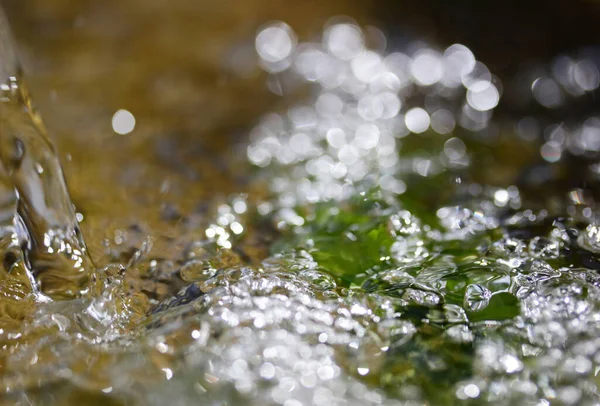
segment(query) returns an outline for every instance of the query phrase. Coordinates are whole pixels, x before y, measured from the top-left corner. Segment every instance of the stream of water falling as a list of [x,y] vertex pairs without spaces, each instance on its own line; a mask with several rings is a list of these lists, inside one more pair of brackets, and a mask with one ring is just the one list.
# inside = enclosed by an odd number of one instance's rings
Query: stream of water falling
[[[61,166],[54,147],[47,134],[43,123],[33,106],[27,90],[5,16],[0,11],[0,155],[3,182],[14,189],[16,200],[16,211],[13,222],[14,231],[19,244],[23,249],[24,259],[32,289],[41,300],[44,296],[59,299],[68,299],[90,294],[96,279],[94,266],[87,251],[68,192]],[[10,213],[10,203],[6,209]],[[3,215],[6,220],[11,215]]]

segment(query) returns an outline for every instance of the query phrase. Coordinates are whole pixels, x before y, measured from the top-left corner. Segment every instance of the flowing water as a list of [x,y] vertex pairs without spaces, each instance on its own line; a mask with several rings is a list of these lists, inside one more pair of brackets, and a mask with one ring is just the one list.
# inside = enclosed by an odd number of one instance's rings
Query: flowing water
[[[6,19],[1,15],[0,22],[3,28],[0,49],[2,53],[2,106],[0,124],[0,158],[8,184],[14,188],[17,212],[12,229],[8,225],[5,238],[11,241],[17,241],[24,249],[23,265],[32,283],[31,289],[39,299],[47,295],[57,298],[70,298],[88,294],[95,280],[94,269],[81,234],[73,205],[70,200],[61,167],[54,147],[48,137],[41,119],[34,109],[23,81],[21,70],[12,43]],[[17,262],[17,258],[10,258],[9,262]],[[11,210],[9,202],[7,212]],[[3,217],[10,219],[11,215]]]
[[[193,404],[316,405],[523,404],[598,405],[600,360],[600,226],[595,220],[594,185],[598,176],[598,118],[571,119],[568,127],[539,117],[493,117],[504,86],[464,44],[441,49],[417,40],[386,49],[384,34],[372,27],[363,29],[347,18],[332,19],[320,38],[305,43],[285,22],[269,23],[260,29],[254,41],[259,65],[268,73],[267,87],[286,101],[258,119],[240,148],[248,162],[230,164],[250,174],[250,191],[213,199],[200,212],[180,213],[170,206],[162,207],[177,235],[160,236],[134,224],[106,243],[107,260],[94,266],[80,230],[81,215],[71,203],[57,154],[29,97],[4,23],[1,44],[0,155],[3,169],[0,301],[0,390],[4,404],[189,405]],[[546,107],[570,102],[595,90],[599,84],[598,52],[587,51],[559,58],[544,71],[519,75],[515,87],[528,89],[531,100]],[[561,156],[578,155],[585,164],[577,176],[590,179],[590,188],[560,187],[569,169]],[[301,104],[291,103],[284,96],[301,93]],[[518,81],[537,74],[533,87]],[[545,137],[541,142],[536,134],[543,125]]]

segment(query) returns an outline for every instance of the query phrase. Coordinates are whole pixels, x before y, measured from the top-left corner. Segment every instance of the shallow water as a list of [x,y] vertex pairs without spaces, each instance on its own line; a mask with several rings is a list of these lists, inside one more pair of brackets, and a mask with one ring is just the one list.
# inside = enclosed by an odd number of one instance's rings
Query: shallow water
[[[195,150],[189,135],[154,135],[144,125],[145,114],[136,114],[135,131],[128,135],[66,136],[57,140],[73,155],[64,162],[77,211],[63,204],[66,220],[48,225],[51,215],[18,211],[25,229],[6,227],[2,292],[0,387],[6,404],[280,404],[285,406],[339,404],[598,404],[600,294],[599,227],[595,221],[594,187],[597,177],[598,121],[594,117],[555,123],[541,115],[522,117],[493,116],[508,84],[502,82],[463,44],[443,48],[420,41],[387,45],[384,33],[371,27],[362,27],[347,18],[332,18],[319,37],[300,34],[283,22],[264,23],[251,41],[252,58],[266,73],[266,88],[279,97],[234,144],[230,153],[216,154],[206,142]],[[516,87],[528,89],[531,101],[549,109],[556,103],[573,103],[598,88],[597,52],[574,52],[515,78]],[[99,289],[77,292],[58,281],[56,300],[44,300],[27,285],[32,278],[44,289],[44,268],[28,260],[34,247],[18,245],[19,236],[42,239],[54,229],[69,231],[56,237],[66,247],[86,248],[74,219],[80,222],[95,261],[52,266],[51,275],[98,274]],[[589,188],[571,186],[569,159],[579,156]],[[57,169],[50,171],[60,202],[68,201]],[[35,188],[38,172],[22,177],[23,187]],[[124,147],[132,159],[120,162]],[[29,195],[18,193],[22,206]]]

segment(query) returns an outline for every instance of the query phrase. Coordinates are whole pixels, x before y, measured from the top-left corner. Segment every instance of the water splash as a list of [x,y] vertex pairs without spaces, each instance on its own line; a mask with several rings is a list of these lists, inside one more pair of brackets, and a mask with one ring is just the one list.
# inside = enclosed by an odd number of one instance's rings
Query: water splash
[[[175,245],[187,248],[155,258],[150,238],[132,255],[126,265],[112,264],[102,270],[104,289],[97,299],[33,304],[15,293],[13,300],[31,311],[21,318],[11,306],[1,313],[19,321],[0,328],[2,378],[0,387],[8,402],[34,403],[173,404],[339,405],[462,404],[596,404],[599,393],[596,376],[600,365],[600,280],[597,274],[598,226],[588,216],[554,217],[546,210],[527,209],[517,186],[493,187],[456,179],[461,170],[473,170],[470,150],[475,147],[456,128],[478,131],[493,124],[490,111],[500,95],[500,85],[466,47],[455,45],[441,52],[427,46],[387,55],[380,49],[367,49],[364,32],[353,23],[334,24],[325,29],[323,44],[299,44],[290,27],[280,22],[262,30],[255,40],[264,67],[271,73],[282,74],[293,68],[304,82],[316,83],[318,95],[287,115],[268,114],[251,135],[248,157],[269,181],[272,195],[258,202],[239,194],[208,211],[198,240],[174,236]],[[48,192],[42,174],[52,173],[57,190],[66,191],[54,154],[37,157],[45,164],[42,173],[25,171],[39,188],[29,189],[22,183],[20,216],[41,215],[41,224],[23,221],[18,232],[30,241],[64,241],[84,249],[66,194],[49,198],[52,205],[40,206],[36,197]],[[280,239],[266,259],[251,264],[242,258],[241,243],[250,231],[266,223],[278,230]],[[17,172],[28,158],[28,145],[44,133],[36,133],[15,148],[14,136],[4,158]],[[427,137],[430,126],[434,131],[420,156],[400,155],[399,148],[418,137]],[[123,273],[139,272],[141,287],[129,296]],[[53,264],[70,252],[49,244],[42,253]],[[157,283],[180,288],[176,294],[152,294]],[[39,130],[30,110],[18,111],[30,130]],[[4,242],[7,252],[20,252],[15,232]],[[273,91],[282,90],[283,75],[269,78]],[[59,297],[86,292],[76,283]],[[2,295],[20,291],[2,280]],[[582,192],[566,198],[585,205]],[[406,87],[419,99],[412,105]],[[13,127],[24,131],[20,120]],[[359,177],[366,171],[377,176]],[[25,252],[41,248],[32,244]],[[35,276],[44,281],[44,271]]]

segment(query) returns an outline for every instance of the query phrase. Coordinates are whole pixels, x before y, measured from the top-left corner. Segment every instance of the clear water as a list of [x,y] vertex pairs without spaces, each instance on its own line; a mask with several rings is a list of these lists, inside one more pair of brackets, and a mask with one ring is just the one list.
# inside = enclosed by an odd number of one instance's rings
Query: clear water
[[[527,191],[485,173],[502,170],[503,145],[494,144],[501,122],[492,116],[503,86],[465,46],[456,45],[443,50],[416,41],[395,52],[386,52],[379,31],[363,31],[351,21],[341,20],[326,27],[322,42],[300,43],[292,29],[281,22],[263,27],[256,37],[256,50],[273,92],[282,95],[306,87],[311,95],[303,103],[266,114],[249,134],[245,148],[254,183],[267,185],[268,194],[236,194],[213,205],[195,234],[176,235],[171,255],[157,255],[153,238],[139,238],[135,229],[118,237],[135,241],[136,251],[115,253],[113,263],[96,268],[88,256],[55,153],[19,84],[7,92],[2,106],[2,162],[17,198],[6,199],[2,245],[6,272],[2,272],[1,388],[5,402],[20,404],[146,404],[150,405],[231,404],[279,405],[558,404],[598,405],[600,360],[600,279],[596,255],[600,250],[600,235],[592,200],[579,188],[553,200],[553,194],[528,198]],[[587,119],[580,128],[560,137],[553,131],[543,144],[531,149],[531,122],[509,123],[520,129],[512,144],[558,166],[562,153],[570,148],[596,151],[593,119]],[[247,260],[247,239],[258,234],[270,252],[258,261]],[[552,91],[534,90],[532,97],[545,104],[558,102]],[[565,82],[585,93],[596,81]]]

